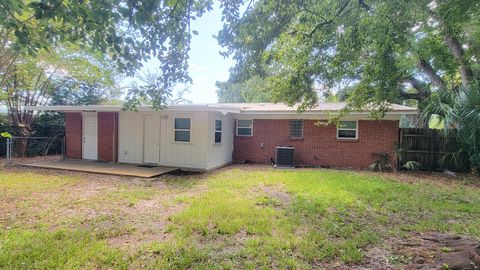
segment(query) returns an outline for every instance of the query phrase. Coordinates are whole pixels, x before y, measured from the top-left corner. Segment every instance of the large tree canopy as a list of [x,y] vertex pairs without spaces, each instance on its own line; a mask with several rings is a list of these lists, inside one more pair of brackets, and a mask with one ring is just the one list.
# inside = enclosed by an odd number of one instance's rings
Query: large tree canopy
[[197,33],[190,28],[190,22],[212,8],[212,0],[169,0],[165,1],[155,0],[115,0],[111,1],[97,0],[74,0],[70,1],[56,0],[0,0],[0,28],[3,32],[1,36],[9,36],[11,42],[8,46],[12,48],[17,52],[36,54],[40,49],[49,50],[59,44],[72,43],[103,53],[115,61],[120,69],[128,74],[132,75],[141,67],[142,62],[154,57],[158,58],[161,65],[158,70],[162,73],[162,88],[168,88],[176,83],[189,81],[187,61],[191,35]]
[[[463,0],[418,0],[414,1],[396,0],[387,1],[379,0],[297,0],[271,0],[249,1],[237,0],[225,5],[224,13],[226,22],[218,37],[220,44],[226,47],[225,55],[231,55],[238,62],[231,72],[230,82],[241,82],[259,74],[265,74],[265,69],[272,65],[277,66],[277,71],[267,77],[267,87],[272,91],[275,101],[285,101],[289,103],[302,102],[307,106],[316,103],[315,85],[331,86],[346,85],[350,90],[348,97],[349,109],[359,109],[373,103],[382,111],[389,108],[382,106],[386,101],[398,102],[402,99],[416,99],[421,108],[434,90],[443,89],[454,91],[478,78],[480,54],[480,2]],[[240,12],[247,5],[246,11]]]
[[[268,77],[266,85],[274,101],[303,102],[306,106],[314,104],[317,97],[315,89],[342,85],[351,88],[348,100],[352,110],[373,103],[380,105],[385,101],[398,101],[402,99],[417,99],[421,106],[435,90],[445,88],[453,90],[478,77],[480,46],[480,2],[464,0],[419,0],[415,1],[395,0],[390,1],[376,0],[232,0],[221,2],[224,25],[218,36],[219,43],[226,48],[225,55],[231,55],[238,62],[233,69],[229,83],[245,82],[254,76]],[[6,45],[18,52],[34,54],[40,49],[50,49],[59,43],[72,42],[101,52],[112,58],[123,71],[132,74],[151,56],[160,59],[161,89],[169,89],[176,83],[189,81],[187,60],[191,37],[196,32],[190,29],[190,22],[212,8],[212,0],[141,0],[137,1],[123,0],[106,1],[100,0],[41,0],[1,0],[0,5],[0,28],[12,41]],[[151,99],[158,99],[163,95],[155,94]]]
[[46,105],[53,103],[58,103],[62,92],[71,102],[81,90],[80,96],[85,96],[84,85],[94,85],[98,90],[99,98],[115,95],[116,90],[114,70],[111,64],[100,54],[87,52],[76,47],[77,46],[57,48],[48,52],[41,50],[35,56],[17,55],[9,68],[9,73],[0,89],[0,101],[6,103],[12,124],[16,127],[18,133],[24,136],[30,136],[31,128],[40,111],[32,111],[25,107],[29,106]]
[[271,93],[266,90],[266,81],[259,76],[255,76],[244,82],[240,83],[223,82],[217,81],[216,84],[218,101],[222,103],[257,102],[271,102],[272,100]]
[[162,82],[163,78],[161,72],[147,70],[143,75],[137,77],[137,81],[133,81],[128,88],[126,97],[126,101],[123,106],[127,109],[136,110],[137,105],[151,105],[155,108],[161,108],[166,105],[181,104],[188,104],[193,103],[184,96],[191,91],[187,87],[180,89],[175,89],[172,87],[165,88]]

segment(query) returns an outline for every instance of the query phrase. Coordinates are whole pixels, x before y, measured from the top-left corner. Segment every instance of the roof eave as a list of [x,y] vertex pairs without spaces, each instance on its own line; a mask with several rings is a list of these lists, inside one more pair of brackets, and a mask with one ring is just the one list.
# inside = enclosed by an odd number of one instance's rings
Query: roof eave
[[[89,111],[112,112],[119,112],[123,110],[123,105],[93,105],[77,106],[59,105],[57,106],[26,106],[25,109],[27,110],[44,111],[69,112],[85,112]],[[202,110],[209,111],[218,111],[224,113],[238,113],[241,111],[235,108],[218,106],[200,105],[170,105],[157,111],[184,111],[191,110],[198,111]],[[137,109],[138,111],[143,112],[154,111],[151,106],[138,106]]]
[[[340,111],[307,111],[300,113],[296,111],[241,111],[240,114],[244,114],[265,115],[271,114],[280,115],[294,115],[309,114],[324,115],[328,113],[336,113]],[[384,113],[387,115],[413,115],[418,114],[418,111],[407,110],[405,111],[390,111]],[[348,114],[355,115],[367,115],[371,113],[372,112],[351,112]]]

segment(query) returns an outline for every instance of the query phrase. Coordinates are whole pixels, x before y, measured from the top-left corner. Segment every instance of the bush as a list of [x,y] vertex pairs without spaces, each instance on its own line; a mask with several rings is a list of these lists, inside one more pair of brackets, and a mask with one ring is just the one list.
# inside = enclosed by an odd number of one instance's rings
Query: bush
[[[21,155],[32,156],[44,155],[47,148],[49,153],[53,153],[60,154],[62,151],[62,142],[60,139],[64,137],[64,118],[62,114],[54,113],[45,113],[38,116],[32,127],[32,137],[47,137],[52,139],[48,140],[44,139],[40,140],[30,140],[26,141],[27,144],[26,151]],[[14,136],[19,136],[19,134],[9,121],[6,115],[0,115],[0,133],[7,132]],[[6,138],[0,137],[0,156],[6,156]]]
[[389,172],[393,171],[392,161],[390,156],[388,153],[384,152],[375,152],[377,153],[372,153],[371,156],[376,160],[371,164],[369,165],[368,169],[372,171],[379,172],[377,171],[384,172]]
[[444,122],[444,129],[445,135],[456,139],[459,145],[459,150],[455,153],[445,158],[457,161],[457,163],[467,163],[470,169],[476,173],[480,172],[480,86],[479,82],[472,82],[468,88],[459,88],[454,91],[446,89],[440,90],[432,95],[429,99],[423,115],[426,120],[430,119],[433,115],[437,115],[440,120]]
[[420,163],[416,161],[411,161],[412,160],[405,162],[405,164],[401,167],[409,171],[418,171],[422,167],[421,163]]

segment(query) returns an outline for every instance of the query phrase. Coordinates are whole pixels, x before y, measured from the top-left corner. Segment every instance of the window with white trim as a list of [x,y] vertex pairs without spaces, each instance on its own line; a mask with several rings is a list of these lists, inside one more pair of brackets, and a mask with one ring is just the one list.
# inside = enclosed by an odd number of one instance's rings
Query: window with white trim
[[295,139],[299,139],[303,138],[303,126],[304,122],[305,121],[296,119],[294,120],[290,120],[290,138]]
[[175,118],[174,121],[174,138],[175,142],[190,142],[191,128],[191,119],[189,118]]
[[239,136],[252,136],[253,134],[253,120],[237,120],[237,126],[236,135]]
[[222,137],[222,121],[220,120],[215,120],[215,137],[214,142],[217,143],[221,143]]
[[340,121],[338,126],[337,127],[337,138],[342,139],[357,139],[358,137],[358,126],[357,121]]

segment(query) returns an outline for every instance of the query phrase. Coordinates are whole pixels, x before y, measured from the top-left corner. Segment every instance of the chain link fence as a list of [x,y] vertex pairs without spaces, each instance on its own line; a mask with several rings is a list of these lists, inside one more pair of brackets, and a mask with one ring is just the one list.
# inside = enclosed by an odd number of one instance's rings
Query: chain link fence
[[14,165],[28,164],[40,162],[61,160],[65,159],[65,137],[13,137],[11,138],[6,138],[6,147],[5,160],[4,162],[7,166]]

